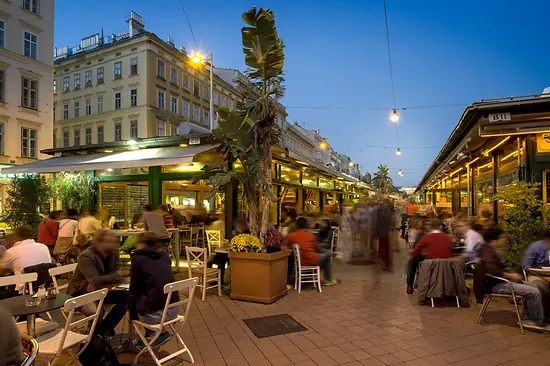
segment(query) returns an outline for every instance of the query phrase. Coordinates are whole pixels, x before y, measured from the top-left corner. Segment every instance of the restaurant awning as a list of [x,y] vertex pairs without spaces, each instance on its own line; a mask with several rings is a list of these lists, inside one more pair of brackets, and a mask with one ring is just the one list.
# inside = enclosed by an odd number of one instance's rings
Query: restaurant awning
[[109,153],[86,154],[80,155],[61,157],[55,157],[26,164],[1,169],[1,173],[11,174],[20,173],[49,173],[67,171],[79,171],[112,169],[183,164],[192,162],[195,155],[208,151],[217,147],[217,145],[208,144],[206,145],[200,145],[184,147],[175,146],[124,151]]

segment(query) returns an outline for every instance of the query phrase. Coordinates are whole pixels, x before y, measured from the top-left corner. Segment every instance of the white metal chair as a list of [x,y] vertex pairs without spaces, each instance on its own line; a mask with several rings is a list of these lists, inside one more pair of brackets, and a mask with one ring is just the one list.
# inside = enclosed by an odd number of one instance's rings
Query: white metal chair
[[313,283],[315,287],[317,287],[320,293],[322,293],[321,284],[320,280],[321,276],[320,266],[301,266],[301,255],[299,246],[296,244],[292,244],[292,249],[294,257],[295,279],[295,288],[300,294],[302,283]]
[[185,233],[189,233],[188,237],[187,235],[182,236],[181,242],[182,246],[191,246],[191,247],[200,245],[199,244],[199,234],[200,228],[197,226],[192,226],[187,230],[183,232]]
[[[104,300],[108,292],[106,288],[87,294],[69,299],[65,303],[63,308],[68,314],[64,328],[41,336],[37,338],[39,345],[39,355],[46,355],[48,358],[53,355],[52,361],[48,364],[53,364],[57,358],[61,356],[62,353],[65,349],[72,357],[70,363],[74,362],[78,357],[87,347],[90,342],[100,315]],[[96,302],[100,302],[99,303],[94,314],[73,322],[73,318],[76,308]],[[79,333],[72,331],[73,328],[81,327],[91,321],[93,322],[85,334]],[[85,344],[75,353],[71,352],[70,348],[81,343]]]
[[48,270],[49,274],[52,278],[53,283],[55,289],[57,293],[60,293],[60,291],[65,289],[68,287],[68,283],[60,286],[57,281],[57,280],[56,276],[60,276],[60,275],[72,273],[76,270],[77,264],[78,263],[72,263],[74,264],[70,264],[56,267],[57,268],[51,268]]
[[211,256],[215,250],[215,249],[220,248],[222,244],[221,231],[219,230],[206,230],[207,241],[208,249],[208,254]]
[[[8,286],[15,285],[24,284],[23,292],[22,295],[29,294],[33,294],[32,282],[36,281],[38,277],[37,273],[28,273],[24,274],[0,277],[0,286]],[[41,334],[49,332],[58,328],[58,323],[51,321],[45,320],[37,317],[35,321],[35,330],[36,334]],[[28,334],[27,325],[26,320],[21,322],[17,322],[17,327],[21,335]]]
[[[189,349],[185,344],[178,332],[187,322],[197,282],[197,277],[188,279],[167,284],[164,287],[164,293],[168,295],[166,301],[161,320],[159,324],[149,324],[135,320],[132,322],[137,334],[141,339],[145,347],[137,354],[134,360],[134,364],[138,364],[139,357],[147,350],[157,366],[158,366],[186,352],[190,355],[191,363],[194,363],[194,359]],[[178,351],[167,356],[159,360],[153,351],[152,346],[167,326],[172,331],[178,343]],[[182,306],[184,309],[184,315],[179,315],[175,318],[170,320],[166,320],[167,311],[172,308]],[[178,293],[181,298],[186,292],[189,297],[173,303],[170,303],[173,293]],[[148,340],[143,332],[143,328],[155,331],[154,336]],[[176,330],[176,323],[180,326]]]
[[[222,296],[221,286],[222,284],[220,269],[208,268],[207,265],[208,254],[206,248],[192,247],[186,247],[186,253],[188,265],[188,270],[189,278],[198,277],[200,284],[197,284],[197,287],[201,287],[202,295],[202,301],[204,301],[206,297],[206,290],[217,287],[218,289],[218,296]],[[216,283],[209,287],[208,284],[214,282]]]

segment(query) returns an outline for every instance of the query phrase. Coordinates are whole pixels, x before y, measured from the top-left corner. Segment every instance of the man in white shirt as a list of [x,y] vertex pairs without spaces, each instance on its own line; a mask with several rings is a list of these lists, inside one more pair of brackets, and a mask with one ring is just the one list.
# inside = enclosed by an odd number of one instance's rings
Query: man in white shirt
[[[13,271],[15,275],[19,275],[23,269],[27,267],[44,263],[51,263],[51,259],[49,250],[47,246],[43,244],[37,243],[32,239],[33,231],[29,225],[24,225],[19,227],[15,231],[16,243],[9,249],[2,254],[0,258],[0,275],[10,271]],[[17,284],[17,290],[21,293],[23,290],[23,284]]]
[[457,228],[464,237],[464,245],[465,247],[463,255],[470,261],[476,260],[478,257],[476,251],[480,247],[478,246],[484,243],[483,236],[479,233],[480,228],[477,227],[477,225],[470,225],[468,222],[464,221],[457,225]]

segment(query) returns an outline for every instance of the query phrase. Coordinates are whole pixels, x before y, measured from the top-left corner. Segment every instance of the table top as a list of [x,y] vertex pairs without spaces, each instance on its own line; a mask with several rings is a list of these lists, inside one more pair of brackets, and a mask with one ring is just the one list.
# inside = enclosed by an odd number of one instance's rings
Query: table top
[[113,230],[114,235],[117,236],[136,236],[144,232],[143,230]]
[[36,314],[54,310],[63,307],[65,302],[73,297],[63,293],[58,293],[55,299],[43,299],[38,306],[31,307],[25,306],[25,301],[32,298],[32,295],[17,296],[15,297],[5,299],[0,301],[0,305],[1,305],[8,309],[13,316],[20,316]]
[[530,273],[534,274],[534,275],[550,277],[550,267],[543,267],[539,268],[529,268],[528,271]]

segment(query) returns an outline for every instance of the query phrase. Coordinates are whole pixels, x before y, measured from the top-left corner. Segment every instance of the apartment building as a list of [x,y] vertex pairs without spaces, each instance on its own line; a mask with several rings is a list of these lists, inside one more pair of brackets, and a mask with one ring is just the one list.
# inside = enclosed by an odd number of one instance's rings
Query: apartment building
[[[79,148],[113,142],[188,134],[209,132],[211,126],[209,72],[205,67],[197,68],[189,62],[189,56],[184,48],[176,48],[173,40],[162,41],[157,35],[145,30],[143,19],[133,11],[128,19],[128,32],[106,36],[98,33],[82,39],[79,46],[55,48],[55,71],[53,84],[54,106],[54,119],[53,148]],[[227,106],[233,108],[238,97],[236,89],[214,74],[213,99],[215,106]]]
[[53,30],[54,6],[52,0],[12,0],[10,1],[0,1],[0,164],[4,166],[22,164],[46,157],[41,154],[40,150],[50,147],[52,136],[52,95],[51,91],[53,71],[53,58],[51,52],[53,48]]

